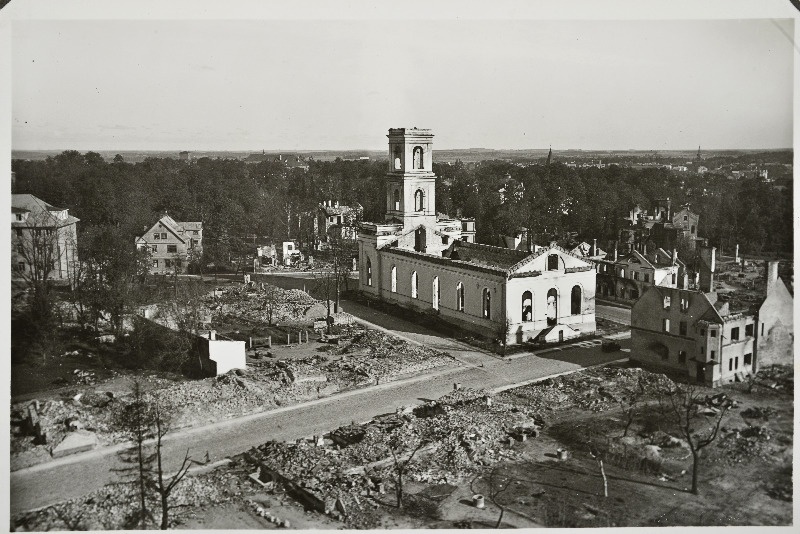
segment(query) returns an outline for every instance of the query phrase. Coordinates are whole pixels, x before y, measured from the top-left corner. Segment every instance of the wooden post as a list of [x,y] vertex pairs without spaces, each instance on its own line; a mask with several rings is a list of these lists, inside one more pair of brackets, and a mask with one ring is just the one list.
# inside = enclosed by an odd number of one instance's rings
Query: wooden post
[[272,340],[271,336],[272,335],[268,336],[267,345],[268,348],[271,348],[272,346]]
[[290,340],[290,333],[287,333],[287,345],[290,345],[291,341]]

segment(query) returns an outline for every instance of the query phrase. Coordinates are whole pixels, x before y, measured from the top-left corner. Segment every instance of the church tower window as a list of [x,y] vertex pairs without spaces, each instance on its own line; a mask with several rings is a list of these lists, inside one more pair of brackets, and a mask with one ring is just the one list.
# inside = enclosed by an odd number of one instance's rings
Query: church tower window
[[419,188],[415,193],[414,197],[415,201],[415,211],[424,211],[424,192]]
[[413,169],[419,170],[423,168],[423,151],[422,147],[418,146],[413,149]]

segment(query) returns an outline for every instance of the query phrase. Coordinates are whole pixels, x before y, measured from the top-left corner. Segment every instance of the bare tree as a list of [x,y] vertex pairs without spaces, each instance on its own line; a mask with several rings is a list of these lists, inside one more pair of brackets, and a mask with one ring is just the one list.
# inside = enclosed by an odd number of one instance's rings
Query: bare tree
[[163,455],[162,441],[170,428],[170,409],[155,395],[152,402],[152,420],[155,431],[155,444],[156,476],[149,482],[160,497],[162,511],[160,528],[165,531],[169,526],[169,498],[176,485],[181,482],[187,473],[190,466],[190,458],[188,448],[179,469],[170,477],[165,477],[162,459]]
[[619,399],[625,419],[625,426],[624,428],[623,437],[627,437],[630,428],[633,422],[645,391],[643,382],[639,379],[637,388],[628,388],[623,392],[623,396]]
[[[512,477],[507,474],[501,474],[499,466],[495,466],[491,470],[488,477],[484,479],[488,485],[488,491],[486,495],[493,504],[499,508],[500,514],[494,527],[496,529],[501,527],[505,509],[505,505],[500,502],[500,496],[509,489],[514,482],[516,482],[516,478]],[[484,478],[480,474],[478,478]]]
[[403,484],[404,476],[418,451],[430,442],[426,435],[422,423],[413,417],[412,420],[391,431],[386,442],[392,456],[395,475],[395,489],[398,509],[403,507]]
[[718,435],[722,420],[733,402],[727,396],[721,400],[718,407],[712,407],[705,396],[701,396],[699,390],[693,386],[677,386],[669,396],[669,405],[671,409],[671,415],[682,436],[688,443],[693,459],[692,484],[691,492],[698,495],[698,479],[702,449],[714,442]]
[[267,283],[264,287],[264,301],[263,308],[269,325],[272,327],[275,316],[275,314],[282,300],[281,297],[281,290],[275,286]]
[[604,467],[604,461],[607,449],[598,446],[594,440],[591,440],[587,443],[589,455],[594,459],[598,466],[603,480],[604,492],[604,497],[608,498],[608,482]]
[[147,493],[148,477],[153,459],[152,455],[146,449],[146,442],[151,433],[150,425],[152,418],[152,411],[143,391],[140,383],[137,379],[133,384],[132,399],[114,414],[114,425],[131,439],[134,445],[131,449],[126,449],[120,453],[121,459],[128,464],[133,464],[133,468],[124,468],[119,470],[124,473],[133,472],[138,489],[139,508],[132,525],[143,529],[147,528],[148,520],[152,520],[152,516],[147,507]]

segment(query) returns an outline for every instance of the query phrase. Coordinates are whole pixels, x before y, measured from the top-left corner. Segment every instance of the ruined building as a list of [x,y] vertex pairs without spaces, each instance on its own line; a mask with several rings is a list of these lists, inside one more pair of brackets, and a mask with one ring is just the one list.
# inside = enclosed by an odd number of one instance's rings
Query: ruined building
[[382,223],[366,222],[359,226],[359,290],[365,295],[408,308],[435,313],[444,321],[487,337],[504,339],[509,344],[538,340],[555,341],[594,331],[596,326],[594,300],[595,272],[591,262],[556,245],[538,248],[536,252],[476,244],[474,220],[453,218],[437,213],[435,201],[435,175],[432,171],[432,132],[414,128],[389,129],[390,170],[387,174],[386,220]]
[[767,280],[766,298],[761,304],[758,311],[758,356],[760,365],[777,364],[793,364],[793,297],[783,280],[779,279],[778,272],[779,262],[774,261],[767,264],[766,274]]
[[620,256],[616,250],[609,256],[593,259],[597,266],[597,296],[603,299],[629,304],[637,300],[651,286],[688,289],[688,274],[684,262],[680,260],[676,248],[670,254],[660,247],[648,252],[647,246],[642,252],[635,250]]
[[326,249],[332,238],[347,241],[356,241],[358,236],[358,224],[363,214],[363,207],[357,203],[352,206],[342,205],[337,201],[328,200],[320,203],[314,221],[315,249]]
[[689,250],[695,250],[698,239],[698,233],[699,215],[691,211],[688,205],[682,207],[673,213],[671,200],[667,198],[656,200],[650,211],[644,210],[638,205],[634,207],[624,219],[626,225],[619,231],[619,252],[627,254],[634,250],[642,251],[647,246],[670,250],[683,247]]
[[698,290],[675,287],[651,286],[633,306],[631,316],[631,360],[683,376],[694,382],[714,386],[743,379],[757,368],[757,318],[754,313],[741,310],[731,310],[728,302],[720,300],[714,289],[714,275],[716,267],[715,248],[704,246],[700,248],[700,273]]

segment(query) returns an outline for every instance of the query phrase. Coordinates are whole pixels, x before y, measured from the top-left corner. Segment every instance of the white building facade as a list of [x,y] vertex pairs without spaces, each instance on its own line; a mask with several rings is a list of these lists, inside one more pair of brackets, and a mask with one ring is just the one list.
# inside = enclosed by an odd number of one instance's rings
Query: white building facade
[[435,207],[435,176],[432,171],[432,135],[428,129],[389,129],[390,169],[387,175],[387,210],[385,223],[361,223],[359,235],[359,289],[365,295],[420,311],[430,310],[446,322],[490,338],[504,339],[507,345],[535,341],[559,341],[595,331],[595,271],[591,262],[557,246],[538,247],[534,253],[474,243],[475,228],[473,219],[454,219],[437,213]]

